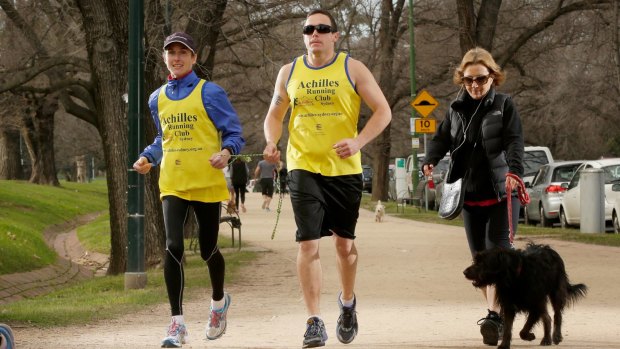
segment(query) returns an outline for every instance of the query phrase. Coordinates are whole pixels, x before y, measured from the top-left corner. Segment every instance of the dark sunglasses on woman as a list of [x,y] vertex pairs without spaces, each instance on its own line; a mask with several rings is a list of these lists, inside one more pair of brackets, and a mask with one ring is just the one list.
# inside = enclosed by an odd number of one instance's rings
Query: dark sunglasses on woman
[[483,85],[487,83],[490,76],[490,74],[481,76],[473,77],[463,77],[462,82],[467,86],[471,86],[474,82],[479,86]]

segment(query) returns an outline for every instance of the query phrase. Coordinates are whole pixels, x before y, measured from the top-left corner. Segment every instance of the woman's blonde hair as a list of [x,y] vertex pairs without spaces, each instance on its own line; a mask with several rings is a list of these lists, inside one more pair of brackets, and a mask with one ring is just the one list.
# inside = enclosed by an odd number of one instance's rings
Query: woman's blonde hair
[[469,65],[476,64],[482,64],[488,69],[493,79],[493,85],[498,86],[505,81],[505,73],[504,73],[488,51],[480,47],[476,47],[468,51],[468,52],[464,55],[460,65],[455,71],[453,78],[453,82],[457,85],[463,85],[463,72]]

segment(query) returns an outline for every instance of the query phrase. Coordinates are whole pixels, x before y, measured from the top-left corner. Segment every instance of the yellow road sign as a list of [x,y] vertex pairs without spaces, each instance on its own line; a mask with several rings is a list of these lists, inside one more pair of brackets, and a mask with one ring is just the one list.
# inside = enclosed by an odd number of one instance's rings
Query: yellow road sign
[[426,90],[422,90],[416,97],[411,104],[423,117],[427,117],[439,104]]
[[436,119],[428,118],[416,118],[415,121],[415,132],[418,133],[435,133],[436,129]]

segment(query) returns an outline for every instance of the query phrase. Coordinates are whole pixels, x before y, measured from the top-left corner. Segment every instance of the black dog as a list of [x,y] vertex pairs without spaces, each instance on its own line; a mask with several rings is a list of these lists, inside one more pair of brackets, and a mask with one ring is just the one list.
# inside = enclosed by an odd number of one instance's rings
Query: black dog
[[[559,254],[547,245],[538,245],[530,243],[525,250],[516,250],[496,248],[480,252],[474,256],[473,264],[464,271],[465,277],[470,280],[475,287],[479,288],[495,284],[497,302],[500,306],[504,323],[504,329],[501,343],[498,348],[510,348],[513,322],[517,312],[524,312],[528,313],[527,321],[519,334],[523,340],[531,341],[535,339],[535,335],[531,331],[535,324],[542,318],[544,330],[544,336],[540,345],[559,344],[563,339],[561,329],[563,309],[586,295],[587,287],[583,284],[570,285],[564,264]],[[550,335],[551,321],[547,308],[547,297],[550,301],[554,311],[554,321],[553,336]]]

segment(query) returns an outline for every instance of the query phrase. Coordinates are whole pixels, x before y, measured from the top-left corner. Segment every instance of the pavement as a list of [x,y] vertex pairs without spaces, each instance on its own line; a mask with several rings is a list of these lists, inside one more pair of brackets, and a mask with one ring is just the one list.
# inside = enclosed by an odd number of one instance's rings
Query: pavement
[[[321,313],[328,331],[327,348],[488,348],[482,344],[477,321],[486,314],[485,303],[480,293],[463,277],[462,272],[471,262],[463,228],[399,219],[393,211],[380,222],[374,222],[374,213],[362,209],[358,223],[356,245],[359,252],[359,258],[356,292],[358,303],[359,335],[351,344],[343,345],[336,340],[335,328],[339,313],[336,301],[339,290],[333,245],[328,237],[321,241],[321,262],[323,269]],[[241,214],[243,250],[258,251],[258,258],[242,268],[234,280],[227,280],[226,289],[232,296],[226,335],[216,341],[204,340],[204,329],[208,319],[210,290],[186,300],[183,307],[191,338],[184,348],[300,348],[307,318],[296,275],[296,260],[297,246],[294,240],[295,225],[288,197],[284,199],[275,239],[271,237],[276,218],[277,199],[271,204],[271,213],[261,210],[260,193],[248,193],[246,204],[249,212]],[[543,238],[536,238],[536,242],[549,244],[562,255],[572,283],[584,283],[590,288],[587,297],[564,311],[563,339],[562,348],[620,348],[620,249]],[[56,343],[63,348],[158,348],[169,321],[169,306],[164,298],[161,303],[115,319],[73,326],[48,328],[24,327],[14,328],[17,348],[51,348]],[[513,337],[513,348],[538,348],[543,329],[538,326],[533,330],[538,339],[530,343]],[[524,315],[517,315],[514,334],[524,325]],[[517,247],[523,247],[528,240],[517,237]],[[221,234],[230,234],[228,227],[222,226]],[[232,247],[223,246],[226,254],[232,252]]]
[[76,232],[77,227],[88,223],[96,218],[100,214],[96,213],[83,216],[71,221],[49,227],[43,233],[47,244],[56,250],[58,257],[54,264],[28,272],[0,275],[0,305],[26,298],[30,298],[42,295],[76,282],[91,278],[95,275],[104,273],[108,263],[108,256],[97,253],[85,251],[79,242]]

